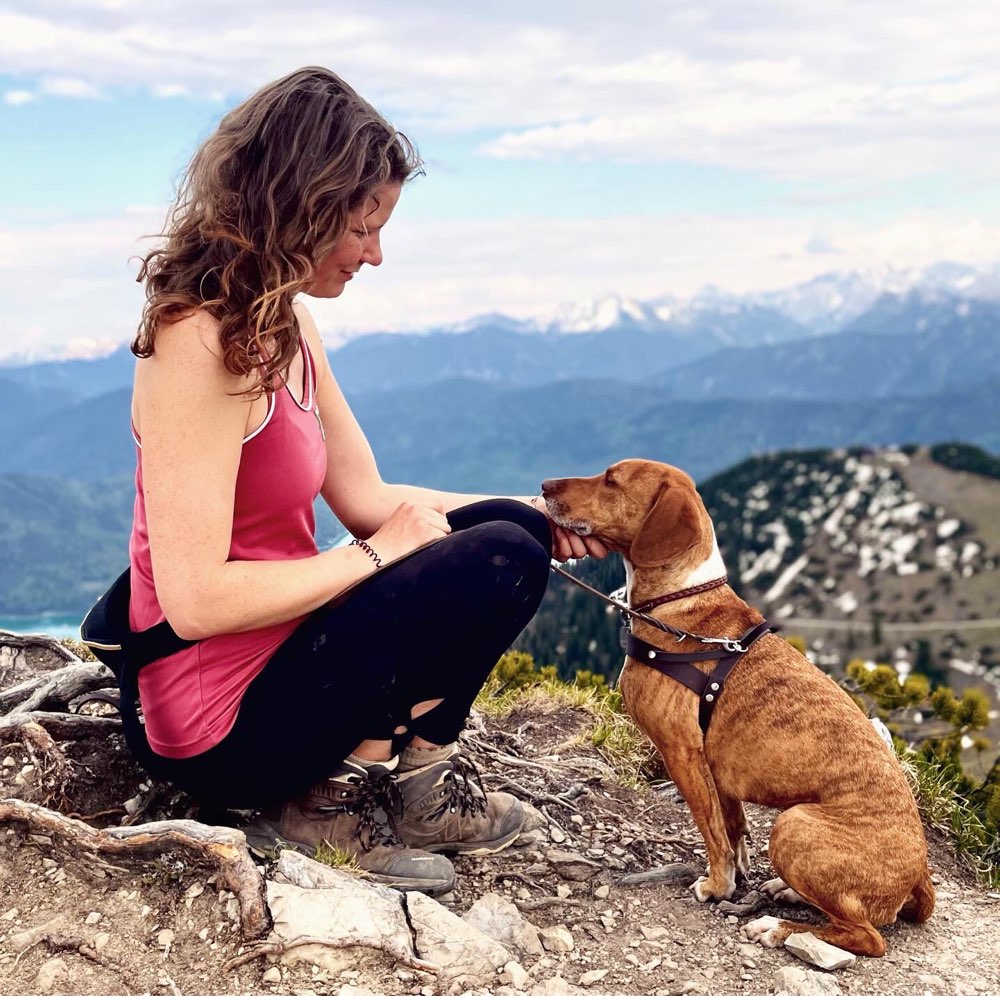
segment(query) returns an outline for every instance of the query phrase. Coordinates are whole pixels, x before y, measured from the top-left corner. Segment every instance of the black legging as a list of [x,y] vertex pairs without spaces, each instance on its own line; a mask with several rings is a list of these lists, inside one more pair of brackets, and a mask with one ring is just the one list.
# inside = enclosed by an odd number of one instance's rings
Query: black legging
[[[219,744],[191,758],[173,759],[152,754],[127,693],[123,698],[124,731],[130,750],[151,773],[174,783],[206,805],[223,808],[254,808],[296,796],[329,774],[363,739],[392,740],[396,749],[416,734],[433,743],[448,744],[458,736],[475,696],[494,665],[536,612],[547,584],[552,535],[545,515],[510,499],[491,499],[454,510],[447,516],[453,532],[436,543],[376,572],[343,600],[316,610],[290,635],[246,689],[234,727]],[[415,720],[409,716],[414,704],[439,698],[445,701]],[[406,727],[406,735],[393,735],[398,726]]]

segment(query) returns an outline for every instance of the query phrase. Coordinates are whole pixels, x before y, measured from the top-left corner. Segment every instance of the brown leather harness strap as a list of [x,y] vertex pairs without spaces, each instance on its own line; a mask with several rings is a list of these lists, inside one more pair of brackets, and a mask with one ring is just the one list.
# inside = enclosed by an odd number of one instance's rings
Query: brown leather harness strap
[[[699,696],[699,725],[706,736],[714,709],[723,691],[726,679],[731,671],[758,639],[773,629],[766,619],[748,630],[736,640],[729,641],[727,646],[715,650],[687,653],[672,653],[655,646],[628,632],[625,648],[628,656],[638,662],[650,667],[688,687]],[[719,661],[711,672],[706,673],[693,666],[695,662],[714,660]]]

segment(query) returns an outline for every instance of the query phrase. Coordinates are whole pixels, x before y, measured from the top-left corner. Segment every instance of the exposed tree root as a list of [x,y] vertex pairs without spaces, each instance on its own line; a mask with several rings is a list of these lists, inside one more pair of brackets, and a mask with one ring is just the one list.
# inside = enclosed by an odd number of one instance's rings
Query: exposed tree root
[[54,712],[29,712],[0,717],[0,742],[13,739],[23,739],[19,730],[28,725],[35,725],[42,728],[60,740],[77,740],[92,736],[103,739],[109,733],[121,730],[121,721],[116,717],[104,717]]
[[11,714],[24,713],[56,707],[66,707],[71,700],[85,693],[115,685],[114,675],[105,665],[95,662],[76,662],[57,670],[44,673],[0,692],[0,712]]
[[99,830],[34,804],[17,800],[2,800],[0,804],[0,824],[19,824],[26,832],[51,837],[54,845],[65,852],[65,861],[77,860],[81,854],[124,860],[157,858],[165,851],[175,850],[185,853],[197,864],[209,866],[216,870],[219,886],[233,892],[239,903],[242,935],[250,941],[265,935],[271,928],[271,916],[267,906],[264,881],[247,850],[244,833],[230,828],[212,827],[189,820],[162,821],[131,827],[118,827]]
[[[229,959],[223,967],[227,970],[232,970],[259,958],[271,955],[280,955],[294,948],[313,944],[338,949],[363,946],[369,946],[381,951],[386,951],[376,943],[362,944],[356,937],[330,938],[300,936],[286,941],[268,940],[257,943],[244,953]],[[403,952],[385,952],[398,962],[412,968],[427,972],[440,972],[440,966],[413,956],[408,956]]]
[[20,952],[12,965],[5,974],[12,974],[23,956],[40,944],[45,944],[57,951],[72,951],[93,962],[118,973],[124,975],[124,970],[120,964],[102,955],[93,947],[83,937],[63,934],[51,930],[40,934],[25,947]]

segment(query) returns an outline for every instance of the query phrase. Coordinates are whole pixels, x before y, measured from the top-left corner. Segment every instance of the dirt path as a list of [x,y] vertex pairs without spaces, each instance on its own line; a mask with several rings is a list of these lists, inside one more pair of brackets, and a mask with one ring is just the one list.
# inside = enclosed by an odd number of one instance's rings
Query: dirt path
[[[785,950],[768,950],[746,943],[739,928],[751,917],[728,915],[715,906],[698,904],[682,880],[648,887],[623,884],[622,876],[664,865],[688,865],[700,874],[703,858],[700,838],[683,803],[671,791],[638,793],[620,784],[594,748],[579,741],[592,720],[584,712],[535,706],[521,709],[502,723],[487,722],[472,741],[490,788],[502,785],[531,798],[548,816],[519,845],[488,859],[458,858],[459,886],[447,901],[459,914],[490,890],[514,900],[537,927],[565,924],[573,939],[572,950],[548,953],[529,968],[528,992],[566,993],[559,977],[574,988],[586,973],[607,971],[585,991],[616,994],[765,994],[771,991],[775,968],[805,966]],[[280,967],[261,961],[230,971],[223,966],[239,949],[234,900],[194,870],[165,859],[162,869],[140,878],[118,874],[113,867],[84,873],[78,865],[52,857],[47,842],[0,830],[0,993],[10,996],[47,992],[102,996],[292,993],[339,994],[345,986],[363,986],[386,996],[447,992],[430,976],[386,964],[374,974],[329,977],[306,966]],[[859,996],[1000,995],[1000,895],[986,893],[954,859],[946,842],[932,833],[929,841],[938,891],[938,911],[923,927],[901,924],[885,929],[890,951],[884,960],[862,959],[833,975],[842,992]],[[765,849],[772,814],[751,809],[753,871],[734,897],[736,902],[771,876]],[[574,853],[582,862],[583,881],[556,871],[552,850]],[[766,900],[752,916],[774,913],[809,920],[808,908],[781,908]],[[31,945],[24,931],[47,924],[49,937]],[[473,991],[481,995],[502,990],[499,978],[494,986]]]

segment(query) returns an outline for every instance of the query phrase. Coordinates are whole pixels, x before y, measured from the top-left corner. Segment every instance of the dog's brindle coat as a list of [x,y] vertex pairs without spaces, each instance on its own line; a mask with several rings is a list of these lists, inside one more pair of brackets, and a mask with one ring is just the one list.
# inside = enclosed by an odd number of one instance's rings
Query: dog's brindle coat
[[[670,775],[687,802],[708,849],[708,870],[692,887],[699,901],[732,897],[738,873],[749,873],[744,800],[782,810],[771,833],[768,856],[779,877],[764,886],[775,898],[812,903],[830,918],[823,927],[763,917],[744,926],[747,935],[768,946],[780,946],[791,932],[809,931],[824,940],[861,955],[882,956],[887,948],[876,928],[900,917],[922,923],[934,910],[934,895],[927,864],[926,840],[914,800],[897,760],[846,693],[778,636],[763,636],[731,672],[705,738],[698,724],[698,697],[688,688],[628,657],[620,685],[629,714],[656,745]],[[544,481],[542,492],[553,521],[583,535],[593,535],[624,556],[630,605],[693,586],[725,573],[710,519],[690,477],[672,466],[633,458],[615,464],[599,476]],[[736,636],[764,618],[726,586],[660,605],[654,617],[684,630],[713,636]],[[702,649],[689,640],[677,643],[646,622],[634,620],[634,632],[649,643],[680,651]]]

